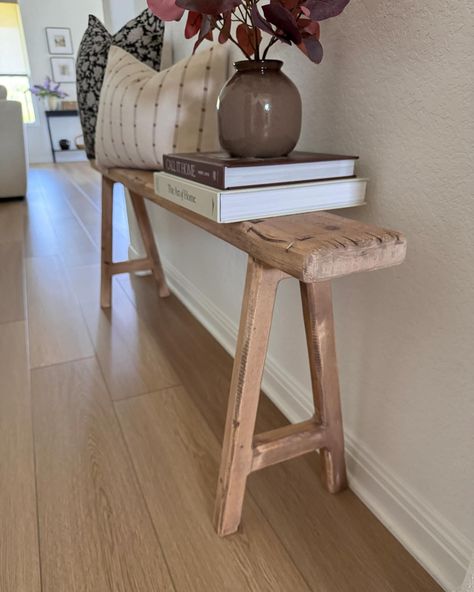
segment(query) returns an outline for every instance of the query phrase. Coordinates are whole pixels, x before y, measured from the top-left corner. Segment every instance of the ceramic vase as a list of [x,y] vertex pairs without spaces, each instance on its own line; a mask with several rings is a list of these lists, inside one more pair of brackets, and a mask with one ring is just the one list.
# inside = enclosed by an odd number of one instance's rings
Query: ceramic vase
[[234,62],[235,73],[221,91],[218,101],[218,121],[219,137],[222,148],[233,156],[244,157],[277,157],[287,155],[296,146],[301,132],[302,110],[301,98],[295,84],[281,71],[283,63],[277,60],[249,61]]
[[51,111],[56,111],[59,107],[59,98],[56,96],[51,95],[47,96],[47,109]]

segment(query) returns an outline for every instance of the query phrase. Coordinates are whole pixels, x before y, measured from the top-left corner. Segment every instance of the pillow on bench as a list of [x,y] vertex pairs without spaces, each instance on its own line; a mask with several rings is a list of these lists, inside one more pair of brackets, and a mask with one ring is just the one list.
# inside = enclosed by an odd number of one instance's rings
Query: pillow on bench
[[214,45],[179,62],[167,70],[156,72],[116,46],[111,48],[100,100],[96,138],[96,159],[102,167],[120,167],[154,169],[161,168],[163,154],[177,152],[212,151],[219,149],[216,105],[218,96],[227,78],[227,52],[222,46]]
[[95,16],[89,15],[88,25],[81,42],[78,53],[76,67],[78,103],[86,151],[88,158],[94,158],[94,148],[97,114],[101,89],[107,63],[108,53],[112,45],[116,45],[129,52],[134,56],[155,70],[160,70],[161,56],[164,34],[164,23],[149,11],[145,10],[138,16],[123,26],[115,35],[111,35]]

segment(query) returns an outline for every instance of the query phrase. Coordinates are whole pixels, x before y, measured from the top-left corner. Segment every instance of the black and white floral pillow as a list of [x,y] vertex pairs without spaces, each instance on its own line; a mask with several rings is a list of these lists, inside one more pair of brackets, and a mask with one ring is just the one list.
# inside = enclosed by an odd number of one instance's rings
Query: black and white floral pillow
[[87,156],[91,159],[95,157],[95,134],[99,102],[110,46],[115,45],[131,54],[137,59],[159,72],[164,33],[164,23],[147,9],[138,16],[122,27],[118,33],[112,36],[95,16],[89,15],[88,27],[82,39],[78,52],[76,69],[78,102],[80,116]]

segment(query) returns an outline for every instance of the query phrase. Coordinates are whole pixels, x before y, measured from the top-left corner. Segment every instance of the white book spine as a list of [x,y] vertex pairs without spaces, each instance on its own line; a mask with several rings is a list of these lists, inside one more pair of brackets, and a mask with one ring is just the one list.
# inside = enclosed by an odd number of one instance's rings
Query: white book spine
[[154,173],[155,192],[161,197],[217,222],[220,222],[220,194],[214,189],[196,185],[191,186],[186,182],[181,181],[179,178],[170,178],[170,176],[160,173]]

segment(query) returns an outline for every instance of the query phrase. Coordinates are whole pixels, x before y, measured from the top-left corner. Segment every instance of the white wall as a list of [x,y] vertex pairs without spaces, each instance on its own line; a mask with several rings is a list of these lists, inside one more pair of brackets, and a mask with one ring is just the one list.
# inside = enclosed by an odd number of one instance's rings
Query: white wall
[[[335,306],[340,370],[351,486],[448,590],[459,584],[474,542],[474,393],[474,280],[472,226],[474,217],[473,92],[474,9],[471,0],[449,3],[439,0],[429,2],[354,0],[341,17],[323,25],[324,63],[312,66],[297,50],[279,50],[273,54],[285,57],[285,71],[298,85],[304,102],[304,124],[300,145],[303,149],[361,154],[359,172],[371,178],[367,207],[343,212],[348,216],[405,231],[409,242],[408,260],[398,268],[345,278],[335,282]],[[157,236],[173,288],[228,349],[233,350],[245,271],[245,258],[240,252],[156,207],[152,209]],[[302,419],[312,407],[298,291],[296,281],[285,282],[278,297],[265,385],[267,391],[292,420]],[[191,46],[181,38],[182,23],[169,26],[176,60],[187,54]]]
[[136,9],[136,0],[103,0],[104,8],[104,22],[109,30],[114,33],[120,29],[123,25],[136,16],[140,11]]
[[[50,61],[45,31],[45,27],[70,27],[72,34],[74,54],[76,54],[83,34],[87,26],[88,17],[90,13],[103,20],[103,11],[102,0],[82,0],[78,2],[59,0],[19,0],[22,14],[31,69],[31,83],[42,83],[47,75],[52,76]],[[37,123],[27,127],[28,148],[31,163],[51,162],[51,154],[45,119],[42,105],[36,103]],[[80,125],[78,119],[54,121],[58,137],[73,138],[81,133]],[[70,95],[67,99],[76,100],[76,91],[75,84],[63,84],[62,88]]]

